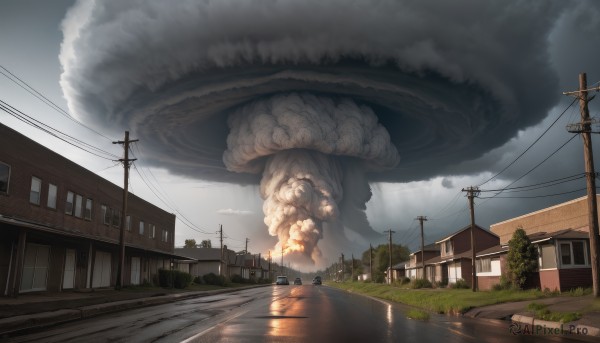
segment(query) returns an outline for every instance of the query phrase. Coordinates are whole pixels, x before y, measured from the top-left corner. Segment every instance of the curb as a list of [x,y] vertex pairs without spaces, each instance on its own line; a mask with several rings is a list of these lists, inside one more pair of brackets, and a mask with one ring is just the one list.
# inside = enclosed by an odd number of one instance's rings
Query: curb
[[108,313],[123,311],[143,307],[159,305],[172,302],[226,293],[232,293],[237,291],[268,286],[272,284],[263,284],[236,288],[205,291],[186,292],[159,296],[118,301],[80,307],[75,309],[62,309],[53,311],[9,317],[0,319],[0,338],[23,331],[30,329],[36,329],[77,320],[90,318]]
[[584,325],[579,325],[575,322],[565,323],[555,322],[537,319],[530,316],[520,314],[516,314],[511,317],[512,322],[517,322],[529,326],[533,332],[534,328],[545,331],[549,330],[566,335],[576,334],[594,337],[600,337],[600,328]]

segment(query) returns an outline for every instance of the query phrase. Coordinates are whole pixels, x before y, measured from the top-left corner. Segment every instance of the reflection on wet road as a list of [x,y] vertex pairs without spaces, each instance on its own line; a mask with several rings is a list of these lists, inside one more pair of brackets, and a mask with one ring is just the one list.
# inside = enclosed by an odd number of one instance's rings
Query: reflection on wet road
[[10,339],[11,342],[218,342],[442,342],[570,342],[572,337],[512,335],[509,331],[509,322],[494,322],[454,317],[433,315],[429,321],[415,321],[406,318],[407,307],[353,294],[324,286],[303,285],[291,286],[270,286],[187,300],[96,317],[50,328],[43,331]]

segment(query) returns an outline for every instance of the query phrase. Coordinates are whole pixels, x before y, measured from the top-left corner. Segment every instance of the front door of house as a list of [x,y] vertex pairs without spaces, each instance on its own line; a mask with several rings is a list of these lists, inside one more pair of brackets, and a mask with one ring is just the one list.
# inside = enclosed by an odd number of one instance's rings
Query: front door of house
[[74,288],[75,269],[76,255],[75,250],[71,249],[66,250],[65,260],[63,280],[63,289],[70,289]]
[[140,265],[141,265],[140,261],[140,257],[132,257],[131,262],[131,280],[130,280],[132,285],[139,285],[140,283]]

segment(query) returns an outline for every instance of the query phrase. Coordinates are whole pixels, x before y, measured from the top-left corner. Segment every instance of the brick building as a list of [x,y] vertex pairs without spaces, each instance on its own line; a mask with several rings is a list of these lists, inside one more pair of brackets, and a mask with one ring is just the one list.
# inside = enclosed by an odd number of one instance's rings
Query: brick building
[[[508,242],[517,227],[522,227],[528,235],[544,232],[555,232],[568,228],[588,232],[588,220],[587,195],[576,199],[507,220],[491,225],[490,230],[500,237],[500,244],[504,244]],[[596,199],[600,199],[599,195]]]
[[[83,289],[109,287],[115,285],[119,253],[119,235],[121,223],[122,192],[121,188],[5,126],[0,124],[0,287],[3,295],[16,295],[20,293],[34,291],[60,291],[66,289]],[[173,257],[175,216],[130,193],[126,221],[125,241],[126,251],[123,285],[139,284],[145,281],[152,283],[159,268],[168,268]]]

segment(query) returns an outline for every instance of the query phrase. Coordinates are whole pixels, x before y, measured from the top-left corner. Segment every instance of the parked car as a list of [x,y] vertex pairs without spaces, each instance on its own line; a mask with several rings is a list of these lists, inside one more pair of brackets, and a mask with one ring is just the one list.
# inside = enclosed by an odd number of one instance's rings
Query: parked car
[[298,276],[296,279],[295,277],[294,284],[295,285],[302,285],[302,282],[300,278]]
[[277,276],[276,285],[289,285],[289,282],[287,276]]
[[321,277],[319,276],[317,276],[313,279],[312,284],[315,285],[320,285],[322,284]]

